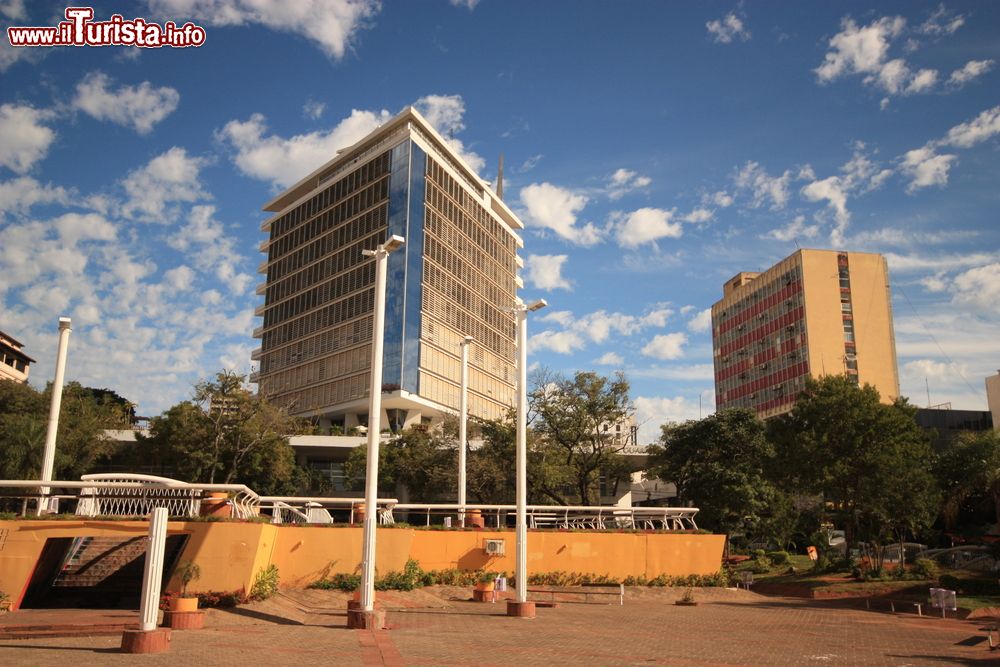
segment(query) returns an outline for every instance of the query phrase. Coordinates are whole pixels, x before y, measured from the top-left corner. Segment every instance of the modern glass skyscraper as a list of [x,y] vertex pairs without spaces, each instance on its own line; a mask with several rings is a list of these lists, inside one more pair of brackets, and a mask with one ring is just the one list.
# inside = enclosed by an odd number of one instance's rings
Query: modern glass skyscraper
[[350,427],[367,421],[374,292],[374,260],[361,254],[394,234],[405,237],[405,245],[389,256],[383,377],[383,422],[395,429],[431,421],[459,409],[461,343],[466,336],[473,336],[469,365],[470,415],[498,418],[514,403],[515,321],[512,311],[519,282],[522,222],[417,111],[409,108],[266,204],[264,210],[276,214],[261,225],[270,236],[260,247],[268,256],[258,269],[267,277],[257,290],[266,300],[257,310],[264,323],[253,332],[262,345],[252,356],[261,366],[252,377],[264,395],[298,415]]

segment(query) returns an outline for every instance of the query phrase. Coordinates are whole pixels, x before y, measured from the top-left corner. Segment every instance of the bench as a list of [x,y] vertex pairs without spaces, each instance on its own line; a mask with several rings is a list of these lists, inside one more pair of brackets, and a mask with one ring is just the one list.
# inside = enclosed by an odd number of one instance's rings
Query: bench
[[888,603],[890,608],[891,613],[896,613],[896,606],[898,605],[904,608],[908,606],[912,606],[916,608],[918,616],[922,616],[922,609],[924,603],[907,600],[880,598],[866,598],[866,608],[871,610],[871,604],[872,600],[882,600]]
[[[624,585],[620,583],[600,584],[594,584],[582,584],[581,587],[588,588],[610,588],[614,590],[569,590],[553,588],[535,588],[529,587],[526,592],[537,594],[549,594],[554,602],[557,595],[580,595],[584,596],[584,601],[589,600],[590,596],[612,596],[617,597],[620,607],[624,602]],[[614,602],[608,602],[609,605]]]

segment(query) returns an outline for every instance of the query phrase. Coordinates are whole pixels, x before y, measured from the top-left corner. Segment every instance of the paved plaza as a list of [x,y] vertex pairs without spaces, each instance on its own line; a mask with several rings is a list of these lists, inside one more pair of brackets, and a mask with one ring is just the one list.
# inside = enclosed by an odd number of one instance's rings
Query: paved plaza
[[[534,620],[505,617],[505,605],[465,602],[468,591],[444,588],[407,594],[382,594],[390,629],[380,632],[346,630],[343,594],[309,591],[282,594],[276,599],[231,610],[209,610],[204,631],[174,631],[170,653],[155,655],[126,655],[118,652],[118,636],[0,640],[0,665],[239,665],[471,665],[545,666],[574,665],[959,665],[1000,664],[1000,651],[990,652],[985,629],[991,622],[866,611],[851,603],[765,597],[743,591],[705,589],[695,593],[700,604],[688,608],[672,604],[681,591],[628,589],[625,606],[561,602],[556,608],[540,609]],[[18,611],[2,620],[10,625]]]

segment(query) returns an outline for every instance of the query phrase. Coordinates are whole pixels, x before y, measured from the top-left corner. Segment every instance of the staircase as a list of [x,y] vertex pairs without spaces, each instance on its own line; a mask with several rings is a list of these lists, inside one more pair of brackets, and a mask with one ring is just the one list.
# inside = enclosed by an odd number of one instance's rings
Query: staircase
[[[144,536],[125,538],[113,536],[90,536],[74,538],[66,548],[61,560],[56,560],[45,575],[38,572],[38,578],[33,579],[32,591],[26,606],[36,608],[70,607],[91,608],[133,608],[138,604],[142,587],[148,538]],[[187,535],[167,536],[164,554],[164,583],[170,574],[186,543]]]
[[[116,588],[132,584],[131,590],[141,590],[143,562],[148,538],[138,537],[123,540],[115,537],[82,537],[74,540],[61,569],[52,584],[53,588],[77,588],[94,587],[125,570],[132,576],[117,577]],[[133,570],[138,570],[138,580],[135,579]]]

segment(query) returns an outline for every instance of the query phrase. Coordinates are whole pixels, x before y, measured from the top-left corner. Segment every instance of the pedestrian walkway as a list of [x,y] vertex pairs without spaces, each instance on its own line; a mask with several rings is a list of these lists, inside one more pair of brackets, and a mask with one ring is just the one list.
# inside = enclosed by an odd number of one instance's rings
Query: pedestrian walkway
[[506,617],[504,605],[461,601],[469,592],[458,589],[438,589],[435,594],[415,592],[439,603],[419,607],[403,595],[384,596],[390,629],[377,633],[347,630],[342,595],[311,591],[231,610],[209,610],[204,631],[175,631],[169,654],[138,656],[120,654],[116,637],[15,640],[0,640],[0,665],[152,665],[313,665],[485,665],[527,667],[564,665],[892,665],[999,664],[1000,652],[990,652],[982,622],[877,613],[830,602],[764,597],[744,591],[718,590],[694,591],[699,605],[685,608],[672,603],[682,591],[627,590],[625,606],[564,603],[553,609],[541,609],[533,620]]

